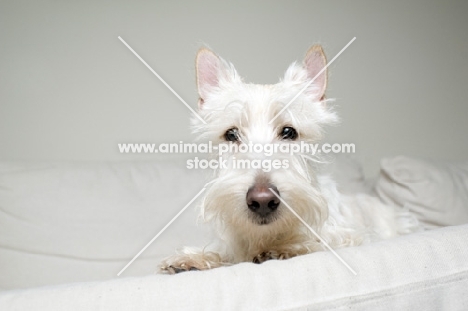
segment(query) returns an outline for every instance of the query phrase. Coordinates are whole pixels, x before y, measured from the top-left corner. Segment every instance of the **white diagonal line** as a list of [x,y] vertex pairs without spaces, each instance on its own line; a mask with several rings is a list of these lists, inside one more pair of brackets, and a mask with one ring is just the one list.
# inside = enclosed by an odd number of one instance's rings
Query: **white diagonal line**
[[316,79],[319,76],[345,51],[353,42],[356,38],[355,36],[345,47],[343,47],[341,51],[323,68],[322,68],[318,74],[301,89],[299,93],[298,93],[289,101],[287,105],[286,105],[270,120],[269,124],[270,124],[283,112],[291,105],[293,101],[303,93]]
[[357,274],[339,255],[321,238],[304,220],[286,203],[272,188],[269,188],[270,191],[288,208],[303,224],[305,226],[320,240],[320,242],[324,244],[326,248],[334,254],[354,275],[358,275]]
[[162,234],[179,216],[192,204],[194,200],[198,198],[203,192],[207,188],[203,188],[183,209],[177,214],[173,217],[171,221],[162,228],[154,238],[136,255],[133,258],[117,275],[118,276],[126,270],[133,262]]
[[122,39],[119,35],[118,39],[136,56],[153,74],[171,91],[188,109],[199,119],[206,125],[206,121],[191,108],[163,79],[145,62],[125,41],[126,40]]

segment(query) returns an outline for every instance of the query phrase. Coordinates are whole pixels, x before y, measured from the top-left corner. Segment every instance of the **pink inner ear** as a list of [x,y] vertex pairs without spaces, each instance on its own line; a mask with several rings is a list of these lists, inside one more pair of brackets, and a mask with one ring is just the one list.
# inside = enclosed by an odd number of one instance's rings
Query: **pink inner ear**
[[209,91],[209,89],[217,86],[219,81],[218,75],[219,73],[219,58],[215,54],[208,50],[203,50],[198,53],[197,59],[197,81],[198,91],[201,99],[204,99]]
[[326,68],[318,77],[317,75],[326,65],[326,60],[322,50],[320,47],[312,47],[308,52],[304,61],[308,76],[309,80],[315,78],[313,84],[318,88],[317,93],[319,100],[323,99],[326,87],[327,79],[327,72]]

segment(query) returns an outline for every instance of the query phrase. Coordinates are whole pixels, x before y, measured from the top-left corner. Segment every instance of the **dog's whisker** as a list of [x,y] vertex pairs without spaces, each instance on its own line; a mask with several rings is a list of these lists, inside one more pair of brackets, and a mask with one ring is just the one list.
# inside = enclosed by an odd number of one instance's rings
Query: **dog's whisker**
[[303,166],[304,171],[306,172],[306,176],[308,181],[311,182],[310,174],[309,173],[308,166],[306,161],[302,155],[300,155],[302,160]]

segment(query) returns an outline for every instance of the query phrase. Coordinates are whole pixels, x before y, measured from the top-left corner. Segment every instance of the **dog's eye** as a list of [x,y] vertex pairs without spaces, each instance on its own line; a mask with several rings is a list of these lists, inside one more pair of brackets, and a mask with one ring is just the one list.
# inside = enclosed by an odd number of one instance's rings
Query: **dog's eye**
[[298,136],[297,132],[294,128],[290,127],[284,127],[281,132],[280,135],[281,138],[285,140],[295,140]]
[[235,142],[239,140],[239,136],[238,129],[236,128],[231,128],[225,132],[224,137],[226,141]]

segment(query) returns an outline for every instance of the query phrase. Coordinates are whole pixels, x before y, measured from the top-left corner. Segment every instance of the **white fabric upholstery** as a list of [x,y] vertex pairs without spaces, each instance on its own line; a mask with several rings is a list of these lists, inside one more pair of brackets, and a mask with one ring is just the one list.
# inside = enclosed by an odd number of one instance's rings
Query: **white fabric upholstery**
[[[125,265],[136,254],[198,193],[204,184],[203,171],[188,171],[180,160],[160,162],[118,163],[0,163],[0,289],[11,289],[80,281],[100,280],[113,278]],[[176,248],[185,245],[200,245],[203,241],[203,231],[195,225],[197,217],[194,204],[146,250],[124,273],[128,276],[153,274],[160,259],[173,253]]]
[[439,161],[431,161],[400,156],[394,158],[382,159],[381,164],[381,173],[375,188],[377,195],[386,203],[409,208],[426,227],[430,228],[468,223],[468,162],[462,163],[451,163]]
[[299,257],[284,261],[272,261],[259,265],[247,263],[203,272],[196,271],[183,273],[175,276],[159,275],[134,278],[124,278],[101,282],[71,284],[27,290],[0,292],[0,310],[111,310],[115,311],[124,310],[374,310],[468,310],[468,296],[466,292],[468,285],[468,249],[465,244],[468,239],[468,225],[439,229],[388,240],[365,246],[338,250],[338,254],[358,273],[356,277],[329,252],[322,252]]

